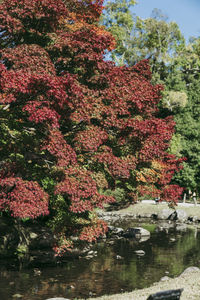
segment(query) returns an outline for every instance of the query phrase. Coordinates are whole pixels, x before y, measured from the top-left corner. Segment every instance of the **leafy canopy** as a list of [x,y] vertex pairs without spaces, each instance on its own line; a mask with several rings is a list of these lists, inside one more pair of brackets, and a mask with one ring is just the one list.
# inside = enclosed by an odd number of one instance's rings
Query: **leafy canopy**
[[[174,131],[174,122],[170,116],[163,119],[158,117],[158,104],[161,98],[162,86],[152,85],[150,67],[146,59],[131,67],[116,66],[111,62],[104,60],[105,51],[114,49],[115,41],[111,34],[98,24],[102,9],[102,1],[82,1],[42,0],[38,1],[22,0],[10,1],[4,0],[0,6],[0,123],[2,130],[0,152],[1,156],[0,191],[0,210],[19,218],[27,217],[32,218],[49,214],[49,223],[61,239],[56,250],[58,255],[72,246],[71,236],[76,235],[81,240],[93,241],[106,232],[106,225],[91,212],[97,207],[102,208],[105,203],[113,203],[116,189],[123,189],[126,201],[133,201],[140,195],[157,195],[169,201],[176,201],[183,190],[177,186],[170,185],[171,177],[180,167],[181,159],[176,160],[175,156],[167,154],[167,150]],[[111,195],[106,194],[107,189],[112,190]]]

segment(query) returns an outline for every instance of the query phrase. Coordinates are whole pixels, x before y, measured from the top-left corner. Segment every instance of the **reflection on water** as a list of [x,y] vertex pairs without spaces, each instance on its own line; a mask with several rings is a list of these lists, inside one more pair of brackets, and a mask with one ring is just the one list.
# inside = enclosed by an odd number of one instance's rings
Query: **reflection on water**
[[[129,240],[120,239],[111,244],[107,241],[106,243],[99,243],[96,247],[99,255],[90,260],[83,258],[79,260],[74,260],[64,264],[53,267],[42,267],[38,270],[22,268],[20,271],[16,270],[12,264],[8,265],[0,261],[0,300],[6,300],[13,299],[13,295],[18,294],[22,295],[22,300],[44,300],[51,297],[60,296],[72,299],[77,298],[86,298],[90,296],[116,293],[124,291],[130,291],[137,288],[143,288],[148,286],[167,274],[172,277],[180,274],[187,266],[200,266],[200,232],[191,229],[181,233],[171,229],[170,233],[160,232],[153,232],[150,239],[146,241],[140,242],[129,239]],[[145,256],[137,256],[134,250],[145,250]]]

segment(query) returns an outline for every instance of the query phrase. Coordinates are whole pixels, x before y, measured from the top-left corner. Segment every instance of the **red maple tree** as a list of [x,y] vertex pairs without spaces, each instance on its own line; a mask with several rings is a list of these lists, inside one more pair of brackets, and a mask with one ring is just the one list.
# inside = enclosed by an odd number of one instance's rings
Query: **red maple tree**
[[56,249],[59,254],[72,244],[65,238],[75,233],[82,240],[93,241],[106,231],[106,225],[91,213],[95,208],[114,201],[114,196],[106,196],[106,189],[115,190],[119,187],[123,189],[128,200],[133,201],[140,195],[147,194],[171,201],[176,201],[182,192],[181,188],[170,184],[174,172],[180,168],[181,161],[166,152],[174,130],[173,118],[159,119],[158,114],[158,104],[160,100],[162,87],[152,85],[150,68],[147,59],[132,67],[118,67],[104,59],[105,51],[114,49],[115,41],[111,35],[97,24],[102,10],[102,0],[66,0],[4,0],[0,6],[0,118],[4,132],[0,149],[2,160],[0,178],[0,209],[20,218],[28,217],[33,218],[50,213],[51,224],[60,233],[62,244]]

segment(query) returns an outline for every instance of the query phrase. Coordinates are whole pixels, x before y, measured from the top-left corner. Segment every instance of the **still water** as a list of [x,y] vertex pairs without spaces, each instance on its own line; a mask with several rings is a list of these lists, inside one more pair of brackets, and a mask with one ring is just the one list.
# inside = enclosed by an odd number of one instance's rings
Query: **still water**
[[[9,265],[0,260],[0,299],[3,300],[19,299],[28,300],[44,300],[48,298],[59,296],[71,299],[86,298],[90,296],[99,296],[105,294],[111,294],[146,287],[159,280],[166,275],[172,277],[179,275],[187,266],[196,266],[200,267],[200,232],[196,229],[188,229],[184,231],[179,231],[172,229],[167,233],[157,231],[156,225],[146,225],[146,228],[151,230],[151,238],[146,241],[141,242],[129,239],[121,239],[113,241],[109,241],[96,245],[97,256],[89,260],[85,258],[73,260],[64,264],[60,264],[55,267],[42,266],[37,269],[33,269],[22,267],[17,269],[15,264],[11,262]],[[145,250],[145,256],[137,256],[134,250]],[[141,225],[145,228],[145,223]]]

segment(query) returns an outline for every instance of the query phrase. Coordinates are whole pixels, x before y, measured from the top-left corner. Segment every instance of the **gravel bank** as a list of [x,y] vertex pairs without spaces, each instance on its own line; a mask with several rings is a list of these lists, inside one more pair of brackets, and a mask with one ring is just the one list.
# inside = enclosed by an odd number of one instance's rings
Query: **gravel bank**
[[136,290],[130,293],[119,294],[108,296],[104,296],[96,298],[90,298],[90,300],[145,300],[147,299],[149,295],[162,291],[172,289],[176,289],[183,288],[184,290],[182,294],[180,299],[183,300],[200,300],[200,269],[196,268],[193,269],[195,270],[190,270],[190,272],[184,271],[179,277],[175,278],[169,278],[169,279],[165,281],[161,281],[152,285],[151,287],[140,290]]

